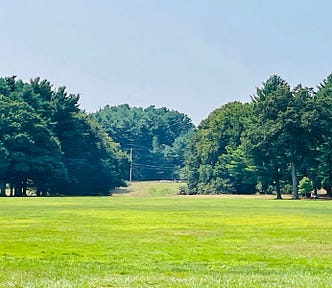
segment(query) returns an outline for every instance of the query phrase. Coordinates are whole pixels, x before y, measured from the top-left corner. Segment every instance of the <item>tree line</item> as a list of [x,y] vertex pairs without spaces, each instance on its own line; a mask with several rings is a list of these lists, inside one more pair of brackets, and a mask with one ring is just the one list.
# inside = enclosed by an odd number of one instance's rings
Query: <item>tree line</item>
[[301,183],[310,181],[311,186],[316,194],[318,189],[324,188],[331,197],[332,182],[332,74],[319,85],[317,90],[299,85],[292,89],[288,83],[279,76],[273,76],[265,81],[252,97],[250,103],[231,102],[212,112],[207,119],[203,120],[188,141],[185,156],[185,166],[183,170],[188,182],[189,193],[196,194],[225,193],[254,193],[258,191],[265,193],[276,192],[277,198],[281,198],[282,192],[290,192],[296,200],[299,196],[299,180],[304,179]]
[[129,160],[126,154],[122,152],[118,144],[111,139],[91,116],[79,109],[79,95],[68,94],[64,86],[55,90],[47,80],[34,79],[26,83],[13,77],[0,78],[0,196],[25,196],[30,190],[36,195],[106,195],[113,187],[125,185],[123,172],[129,164]]
[[143,180],[178,179],[180,169],[184,164],[184,151],[188,137],[194,126],[187,116],[177,111],[151,106],[146,108],[130,107],[126,104],[112,107],[106,106],[95,113],[88,114],[79,108],[79,95],[68,94],[65,87],[54,89],[50,82],[37,78],[25,83],[14,76],[0,78],[0,196],[48,195],[109,195],[114,187],[125,186],[127,180]]
[[48,195],[108,195],[114,187],[125,186],[127,180],[141,180],[182,179],[187,181],[189,194],[244,193],[276,193],[278,199],[282,197],[282,192],[293,193],[293,198],[299,198],[298,187],[312,188],[315,192],[323,187],[331,196],[332,175],[332,73],[315,89],[299,85],[293,88],[279,76],[272,76],[259,87],[249,103],[230,102],[215,110],[195,128],[188,116],[177,111],[151,106],[146,108],[132,107],[126,104],[115,106],[107,106],[94,113],[87,113],[79,108],[79,95],[67,94],[65,86],[55,89],[47,80],[33,79],[28,83],[13,77],[0,78],[0,196]]

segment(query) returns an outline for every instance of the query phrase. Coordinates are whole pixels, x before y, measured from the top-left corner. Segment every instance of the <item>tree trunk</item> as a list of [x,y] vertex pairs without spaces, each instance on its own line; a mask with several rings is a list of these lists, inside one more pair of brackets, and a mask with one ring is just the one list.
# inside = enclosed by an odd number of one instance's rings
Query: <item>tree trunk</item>
[[317,199],[318,197],[318,192],[316,186],[314,189],[314,199]]
[[5,197],[5,185],[2,181],[0,184],[0,197]]
[[22,183],[21,181],[17,181],[19,182],[15,183],[15,197],[21,197],[23,196],[22,189],[23,191],[22,187]]
[[328,157],[328,181],[327,190],[326,188],[327,194],[328,196],[332,196],[332,186],[331,188],[332,184],[332,163],[331,154],[329,154]]
[[25,178],[22,183],[22,196],[27,196],[27,181]]
[[10,183],[10,192],[9,196],[11,197],[14,196],[14,187],[12,183]]
[[299,199],[298,192],[298,181],[296,173],[296,167],[294,162],[292,163],[291,164],[291,170],[292,186],[292,198],[295,199]]
[[19,186],[18,188],[17,183],[14,188],[14,196],[17,197],[22,196],[20,195]]
[[276,181],[276,190],[277,198],[278,200],[282,199],[281,192],[280,183],[279,176],[278,179]]

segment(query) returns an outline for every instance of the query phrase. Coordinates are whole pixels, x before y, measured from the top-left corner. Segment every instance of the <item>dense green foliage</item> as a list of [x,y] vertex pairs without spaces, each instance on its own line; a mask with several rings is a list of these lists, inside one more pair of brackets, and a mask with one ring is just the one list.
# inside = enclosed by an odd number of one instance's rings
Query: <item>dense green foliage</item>
[[317,182],[322,184],[332,197],[332,73],[320,84],[318,92],[314,96],[314,102],[316,111],[314,111],[313,130],[314,139],[318,142],[317,148],[315,150],[317,157],[313,159],[317,165],[308,171],[316,187],[317,187]]
[[81,111],[78,106],[79,96],[66,93],[64,86],[54,90],[48,80],[41,81],[37,78],[26,83],[13,77],[0,78],[0,178],[1,185],[0,195],[5,196],[9,189],[9,195],[22,196],[26,195],[28,189],[38,195],[55,194],[77,195],[98,194],[106,194],[114,187],[124,184],[121,172],[128,161],[117,145],[109,138],[92,118]]
[[281,198],[281,192],[291,187],[294,199],[298,199],[298,180],[305,176],[309,177],[313,184],[314,191],[323,187],[331,196],[332,176],[332,89],[332,74],[319,86],[317,91],[299,85],[292,90],[286,81],[277,76],[270,77],[257,91],[250,103],[244,104],[236,102],[227,104],[212,112],[207,119],[203,121],[191,137],[187,147],[185,173],[187,177],[190,192],[196,194],[223,193],[255,193],[255,186],[264,194],[276,190],[277,198]]
[[187,116],[177,111],[151,106],[146,108],[132,107],[126,104],[115,106],[106,106],[95,113],[89,115],[79,109],[79,95],[68,94],[63,86],[53,90],[50,82],[36,78],[28,83],[18,80],[14,77],[0,78],[0,195],[26,195],[29,188],[39,195],[54,194],[77,195],[108,194],[110,189],[125,184],[123,179],[135,180],[188,179],[188,189],[184,193],[199,194],[224,193],[276,193],[278,199],[282,199],[282,192],[292,192],[293,198],[298,199],[299,178],[308,177],[315,195],[319,189],[323,188],[332,196],[332,74],[320,84],[316,90],[299,85],[292,89],[288,83],[279,76],[272,76],[258,88],[250,103],[230,102],[215,110],[196,129]]
[[212,112],[208,118],[201,123],[197,130],[191,137],[186,150],[186,166],[183,172],[187,175],[189,190],[195,194],[207,194],[219,192],[235,192],[239,193],[254,192],[255,184],[254,171],[249,159],[245,157],[243,149],[241,145],[241,136],[246,129],[248,122],[248,118],[251,113],[251,108],[249,104],[243,104],[239,102],[232,102]]
[[305,196],[313,190],[313,186],[312,183],[309,178],[305,176],[305,177],[302,178],[299,182],[299,192]]
[[[172,111],[166,108],[156,108],[152,106],[145,108],[131,107],[125,104],[114,107],[107,106],[95,113],[94,116],[111,138],[118,143],[120,143],[122,149],[127,152],[132,160],[132,180],[139,180],[179,179],[179,169],[183,167],[183,157],[186,141],[194,126],[189,118],[185,115],[176,111]],[[128,170],[127,175],[130,175]]]
[[[229,197],[118,197],[111,198],[99,197],[34,198],[0,199],[0,228],[1,232],[0,251],[0,287],[60,287],[94,288],[107,287],[193,287],[237,287],[321,288],[332,287],[332,247],[331,240],[332,222],[325,219],[331,219],[331,203],[326,201],[272,201],[268,199]],[[156,190],[160,190],[156,184]]]

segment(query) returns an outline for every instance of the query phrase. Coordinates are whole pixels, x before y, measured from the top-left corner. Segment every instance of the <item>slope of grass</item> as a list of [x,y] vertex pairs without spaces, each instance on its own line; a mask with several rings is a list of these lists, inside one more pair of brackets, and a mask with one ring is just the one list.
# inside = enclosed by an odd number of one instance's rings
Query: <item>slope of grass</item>
[[125,196],[136,197],[163,196],[173,196],[177,195],[178,188],[187,184],[179,182],[163,181],[143,181],[141,182],[134,182],[128,183],[128,187],[121,188],[114,191],[113,196]]
[[0,198],[0,287],[220,287],[332,287],[332,244],[331,201],[278,201],[261,199],[196,198],[190,197],[154,197],[17,198]]

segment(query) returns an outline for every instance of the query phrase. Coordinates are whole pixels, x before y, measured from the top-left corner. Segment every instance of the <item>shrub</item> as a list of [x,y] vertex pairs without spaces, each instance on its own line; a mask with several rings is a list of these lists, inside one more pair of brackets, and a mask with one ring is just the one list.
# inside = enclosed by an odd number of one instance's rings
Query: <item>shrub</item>
[[302,197],[310,197],[311,195],[311,191],[313,190],[313,186],[311,181],[308,177],[304,176],[299,182],[299,192],[301,193]]

